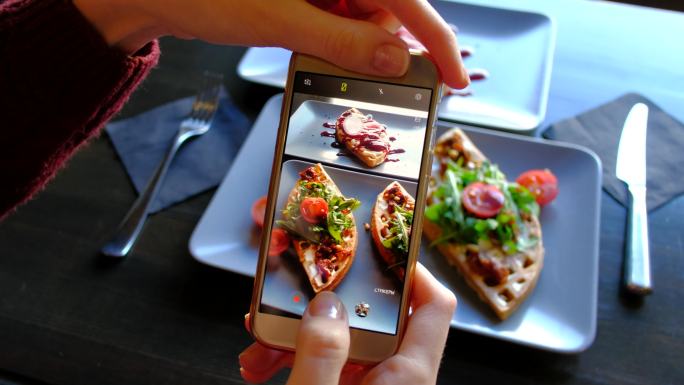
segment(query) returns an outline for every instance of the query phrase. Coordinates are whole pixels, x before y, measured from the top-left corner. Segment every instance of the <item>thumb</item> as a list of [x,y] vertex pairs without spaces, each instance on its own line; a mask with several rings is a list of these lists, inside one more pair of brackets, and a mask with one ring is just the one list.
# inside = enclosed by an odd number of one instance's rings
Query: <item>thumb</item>
[[405,73],[409,65],[409,53],[407,45],[399,38],[378,25],[370,21],[358,20],[340,16],[321,10],[310,4],[304,3],[299,5],[304,8],[301,13],[288,13],[293,16],[282,21],[287,24],[281,31],[288,31],[287,35],[280,34],[274,38],[280,45],[295,51],[301,52],[316,56],[349,70],[372,75],[385,76],[399,76]]
[[302,319],[297,338],[297,343],[294,364],[287,384],[308,385],[326,385],[338,384],[341,372],[348,357],[350,341],[347,312],[337,296],[332,292],[325,291],[318,294],[310,303]]

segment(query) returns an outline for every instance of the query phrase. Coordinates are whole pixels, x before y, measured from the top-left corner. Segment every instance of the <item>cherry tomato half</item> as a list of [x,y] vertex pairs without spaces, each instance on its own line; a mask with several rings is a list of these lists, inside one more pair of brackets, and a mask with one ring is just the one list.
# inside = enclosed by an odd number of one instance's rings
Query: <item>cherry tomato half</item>
[[555,199],[559,191],[557,178],[552,172],[547,169],[534,169],[523,173],[516,179],[517,183],[527,188],[535,197],[538,204],[543,206],[549,203]]
[[288,249],[290,241],[290,237],[286,231],[280,228],[274,228],[271,233],[271,237],[269,243],[268,256],[277,256],[281,254]]
[[504,195],[496,186],[483,183],[484,182],[475,182],[466,186],[463,191],[462,198],[463,205],[467,211],[480,218],[489,218],[498,214],[504,204]]
[[302,200],[300,207],[300,211],[304,219],[308,222],[313,224],[322,222],[327,219],[328,211],[328,207],[327,203],[323,198],[317,197],[307,197]]
[[264,222],[265,212],[267,201],[267,196],[262,196],[253,203],[251,210],[251,215],[253,220],[259,227],[263,227]]

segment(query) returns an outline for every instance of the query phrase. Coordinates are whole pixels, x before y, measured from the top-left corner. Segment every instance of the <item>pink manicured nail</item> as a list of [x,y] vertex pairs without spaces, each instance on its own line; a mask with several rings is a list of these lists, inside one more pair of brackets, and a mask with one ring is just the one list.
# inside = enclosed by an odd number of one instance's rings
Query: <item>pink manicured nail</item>
[[390,44],[386,44],[379,47],[376,51],[374,56],[372,65],[379,71],[388,75],[393,75],[397,76],[402,75],[406,72],[409,62],[409,54],[407,50]]
[[316,295],[316,296],[310,303],[307,308],[307,311],[310,316],[317,317],[324,317],[334,319],[343,319],[346,315],[346,311],[343,305],[335,293],[327,291],[323,291]]
[[461,69],[461,74],[462,78],[467,82],[465,84],[466,86],[470,84],[470,78],[468,70],[462,64]]

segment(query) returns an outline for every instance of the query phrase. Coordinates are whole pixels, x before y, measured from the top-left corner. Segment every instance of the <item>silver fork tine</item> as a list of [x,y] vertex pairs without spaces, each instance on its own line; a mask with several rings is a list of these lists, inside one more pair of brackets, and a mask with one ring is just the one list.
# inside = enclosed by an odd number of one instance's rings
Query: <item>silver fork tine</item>
[[202,114],[199,120],[209,120],[213,115],[217,107],[217,103],[220,90],[220,86],[223,79],[221,75],[214,74],[209,72],[205,72],[204,79],[205,83],[205,87],[203,87],[204,92],[202,92],[201,105],[201,110]]
[[126,215],[112,238],[101,250],[104,255],[115,257],[125,257],[134,244],[142,229],[149,212],[150,207],[156,196],[166,173],[177,151],[186,140],[192,137],[204,134],[209,130],[212,119],[218,107],[218,100],[222,79],[221,75],[205,72],[204,76],[203,85],[194,102],[188,117],[182,122],[171,146],[144,190],[140,195]]
[[198,95],[198,99],[193,103],[193,107],[190,115],[190,119],[201,121],[207,121],[213,114],[216,107],[216,103],[212,101],[217,98],[218,92],[209,94],[205,93]]

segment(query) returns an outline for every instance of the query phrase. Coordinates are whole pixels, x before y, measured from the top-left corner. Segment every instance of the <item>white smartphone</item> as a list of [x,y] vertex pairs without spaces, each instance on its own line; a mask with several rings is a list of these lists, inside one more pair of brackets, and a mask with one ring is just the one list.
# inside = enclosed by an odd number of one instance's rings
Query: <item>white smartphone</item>
[[250,322],[253,335],[262,345],[294,351],[299,323],[309,301],[320,291],[333,290],[341,299],[348,313],[351,337],[350,360],[363,363],[379,362],[394,354],[399,346],[407,320],[412,279],[419,248],[426,191],[429,180],[436,108],[441,96],[441,80],[435,65],[428,57],[412,52],[409,71],[401,78],[370,77],[347,71],[319,59],[295,53],[291,59],[274,156],[264,223],[262,239],[253,293]]

